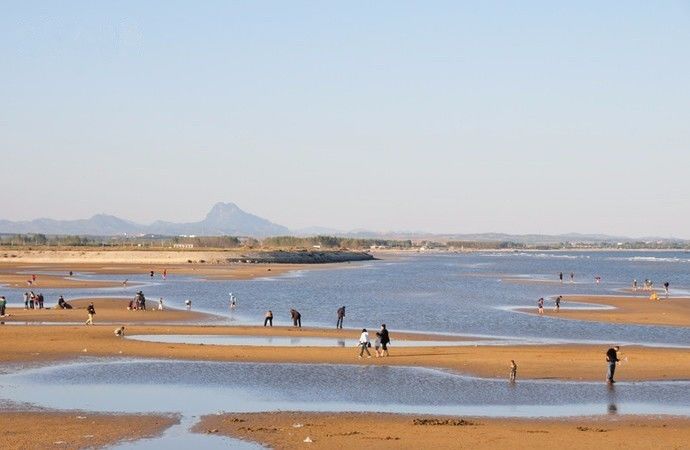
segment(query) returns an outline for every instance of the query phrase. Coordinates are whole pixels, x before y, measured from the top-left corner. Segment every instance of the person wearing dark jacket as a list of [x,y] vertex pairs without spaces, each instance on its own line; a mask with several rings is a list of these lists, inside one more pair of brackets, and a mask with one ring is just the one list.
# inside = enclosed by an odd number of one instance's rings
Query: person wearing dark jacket
[[337,319],[336,328],[342,329],[343,327],[343,320],[345,316],[345,306],[341,306],[337,311]]
[[93,317],[96,313],[95,308],[93,303],[90,303],[87,308],[88,320],[84,323],[87,325],[93,325]]
[[606,354],[606,360],[608,367],[607,375],[606,379],[607,383],[611,384],[615,383],[614,377],[616,365],[620,360],[618,358],[618,352],[620,348],[619,346],[614,346],[616,347],[609,348]]
[[302,328],[301,327],[301,315],[297,310],[293,309],[290,310],[291,317],[293,321],[293,326]]
[[377,356],[389,356],[388,345],[390,342],[389,334],[385,324],[382,324],[380,330],[376,334],[381,344],[381,350],[380,355],[377,350]]

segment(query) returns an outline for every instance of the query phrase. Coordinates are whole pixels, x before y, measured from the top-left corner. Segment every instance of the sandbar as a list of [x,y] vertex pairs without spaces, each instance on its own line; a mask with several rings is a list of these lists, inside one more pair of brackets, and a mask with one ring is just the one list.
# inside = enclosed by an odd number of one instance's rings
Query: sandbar
[[[407,449],[436,448],[502,449],[524,448],[537,449],[572,448],[626,448],[639,449],[662,448],[686,448],[690,439],[690,419],[670,417],[622,416],[590,417],[562,419],[506,419],[365,413],[329,413],[274,412],[262,413],[206,415],[192,430],[201,433],[214,433],[257,442],[276,449],[316,448],[321,449],[346,448]],[[312,443],[305,444],[307,437]]]

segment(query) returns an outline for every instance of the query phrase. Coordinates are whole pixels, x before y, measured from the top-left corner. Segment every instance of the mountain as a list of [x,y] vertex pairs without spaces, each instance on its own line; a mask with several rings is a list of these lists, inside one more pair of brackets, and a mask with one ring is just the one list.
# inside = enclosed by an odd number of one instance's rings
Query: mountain
[[290,234],[290,230],[283,226],[271,222],[258,216],[245,212],[233,203],[216,203],[202,221],[190,223],[175,223],[160,221],[155,222],[147,228],[147,233],[167,235],[208,235],[215,236],[222,235],[263,237]]
[[289,229],[260,217],[246,212],[233,203],[216,203],[202,221],[186,223],[177,223],[161,221],[157,221],[150,225],[144,225],[121,219],[112,215],[99,214],[87,219],[71,220],[37,219],[30,221],[14,221],[0,220],[0,233],[38,233],[56,235],[82,235],[103,236],[149,234],[170,235],[224,235],[261,237],[291,234]]

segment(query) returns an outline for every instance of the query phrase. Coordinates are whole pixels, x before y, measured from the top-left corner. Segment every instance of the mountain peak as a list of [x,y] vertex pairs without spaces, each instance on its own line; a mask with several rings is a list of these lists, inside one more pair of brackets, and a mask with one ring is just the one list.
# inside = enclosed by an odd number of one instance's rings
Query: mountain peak
[[245,213],[234,203],[230,202],[226,203],[222,202],[217,202],[211,209],[207,214],[206,219],[210,219],[226,217],[232,215],[239,213]]

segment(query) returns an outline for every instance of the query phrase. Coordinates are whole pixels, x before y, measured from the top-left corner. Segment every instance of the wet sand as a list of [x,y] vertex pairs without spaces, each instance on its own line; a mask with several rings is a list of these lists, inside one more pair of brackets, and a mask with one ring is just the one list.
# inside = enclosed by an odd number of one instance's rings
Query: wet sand
[[121,441],[135,440],[160,435],[165,429],[179,422],[178,418],[172,416],[144,415],[99,414],[77,411],[62,412],[42,411],[2,411],[0,418],[0,446],[4,449],[31,449],[60,448],[77,449],[98,448],[115,444]]
[[[649,300],[649,293],[646,297],[634,296],[564,296],[561,310],[558,312],[554,311],[553,300],[549,299],[545,306],[544,316],[613,323],[690,327],[690,298],[672,297],[668,299],[661,296],[659,300]],[[598,305],[607,305],[616,309],[571,310],[565,309],[569,302],[574,302]],[[537,314],[537,308],[526,308],[519,311]]]
[[[277,449],[314,448],[324,449],[341,448],[409,449],[438,448],[495,449],[614,448],[648,449],[655,448],[687,448],[690,437],[690,420],[670,417],[629,417],[577,418],[560,420],[463,418],[363,413],[320,413],[279,412],[271,413],[206,415],[193,430],[202,433],[211,432],[257,442]],[[311,443],[303,442],[309,436]]]
[[[98,325],[93,326],[75,325],[36,326],[32,325],[0,325],[0,362],[43,363],[53,361],[74,359],[83,356],[153,358],[208,361],[383,365],[429,367],[453,370],[458,373],[494,378],[507,378],[509,361],[514,358],[518,365],[518,379],[554,379],[603,381],[606,369],[604,355],[608,347],[603,345],[535,345],[440,347],[395,347],[395,341],[405,337],[416,340],[425,339],[424,335],[402,334],[391,332],[392,339],[391,356],[383,358],[359,359],[356,344],[359,334],[357,330],[295,329],[291,327],[252,327],[134,324],[127,327],[127,334],[221,334],[342,337],[349,347],[263,347],[158,343],[118,338],[113,335],[114,325]],[[620,354],[621,359],[628,358],[617,371],[617,379],[621,381],[656,380],[690,380],[690,349],[683,349],[624,346]],[[436,339],[434,335],[427,335],[426,339]]]

